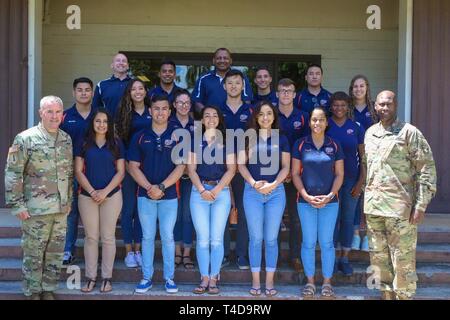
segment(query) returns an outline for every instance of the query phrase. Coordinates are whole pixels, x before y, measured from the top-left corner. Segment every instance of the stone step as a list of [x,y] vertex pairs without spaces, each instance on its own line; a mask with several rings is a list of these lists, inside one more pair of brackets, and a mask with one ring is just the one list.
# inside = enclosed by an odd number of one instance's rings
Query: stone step
[[[231,305],[236,304],[232,301],[262,301],[262,303],[277,300],[304,300],[300,295],[301,286],[297,285],[280,285],[276,287],[279,292],[277,296],[268,299],[264,294],[259,297],[253,297],[248,293],[249,285],[234,285],[224,284],[220,285],[220,294],[216,296],[204,295],[196,295],[191,292],[195,286],[194,284],[178,284],[180,291],[176,294],[167,294],[164,290],[162,282],[156,282],[153,287],[148,293],[142,294],[134,293],[135,283],[119,282],[113,282],[113,291],[109,293],[100,293],[98,287],[92,292],[88,294],[83,293],[76,289],[68,289],[65,283],[60,283],[60,289],[56,291],[55,297],[59,300],[195,300],[206,301],[210,300],[229,301]],[[379,300],[380,295],[378,291],[374,290],[370,290],[362,286],[335,286],[336,300]],[[416,300],[450,300],[450,286],[419,286],[417,290]],[[0,282],[0,300],[17,300],[26,299],[21,292],[21,282]],[[313,299],[320,300],[319,292]]]
[[[416,266],[420,285],[433,285],[446,284],[450,285],[450,264],[440,264],[433,265],[420,263]],[[368,277],[372,275],[366,273],[369,264],[360,263],[353,264],[354,272],[353,276],[345,276],[341,273],[337,273],[333,278],[334,284],[341,285],[366,285]],[[19,259],[2,259],[0,261],[0,281],[20,281],[22,278],[22,261]],[[248,270],[239,270],[234,264],[221,269],[221,283],[232,284],[241,284],[251,283],[251,272]],[[129,282],[136,283],[143,277],[140,268],[127,268],[122,260],[115,260],[113,279],[117,282]],[[304,282],[304,275],[296,272],[288,266],[281,264],[276,273],[276,283],[285,284],[300,284]],[[175,270],[175,278],[177,282],[195,284],[200,278],[200,274],[197,268],[190,270],[180,267]],[[83,279],[85,267],[83,261],[78,261],[69,269],[63,268],[61,279],[66,279],[72,275],[75,270],[79,269]],[[154,265],[155,270],[153,280],[161,283],[163,279],[162,268],[162,262],[158,259]],[[320,264],[317,263],[317,279],[321,282],[321,275]]]
[[[450,263],[450,244],[419,244],[417,247],[417,251],[416,258],[417,262]],[[3,239],[0,239],[0,257],[9,258],[20,258],[22,255],[21,240],[17,238],[7,238]],[[369,262],[369,255],[367,252],[359,251],[351,251],[349,255],[350,261],[360,261]],[[285,241],[280,244],[280,259],[284,261],[289,259],[289,252],[288,245]],[[117,248],[116,257],[122,260],[125,256],[125,248],[122,240],[117,240],[116,243]],[[84,256],[83,250],[84,240],[81,239],[77,241],[76,248],[76,257],[81,258]],[[161,243],[158,239],[155,243],[156,250],[155,253],[157,258],[161,258]],[[316,259],[321,260],[319,247],[317,247],[316,254]],[[192,253],[192,257],[195,257],[195,241],[194,243]],[[235,246],[235,243],[233,241],[230,246],[232,251]]]
[[[450,231],[439,231],[439,229],[425,228],[419,229],[418,238],[418,244],[429,244],[450,243]],[[0,239],[5,238],[21,238],[22,234],[21,228],[18,226],[10,227],[4,226],[0,226]],[[281,231],[279,235],[279,239],[281,242],[285,242],[289,241],[289,227],[285,231]],[[120,240],[123,239],[121,227],[117,225],[115,236],[116,234],[116,239]],[[85,234],[83,226],[80,226],[78,230],[78,239],[84,238]],[[236,230],[232,228],[230,232],[231,239],[236,239]],[[194,240],[195,238],[195,231],[194,233]],[[156,237],[159,237],[158,233]]]

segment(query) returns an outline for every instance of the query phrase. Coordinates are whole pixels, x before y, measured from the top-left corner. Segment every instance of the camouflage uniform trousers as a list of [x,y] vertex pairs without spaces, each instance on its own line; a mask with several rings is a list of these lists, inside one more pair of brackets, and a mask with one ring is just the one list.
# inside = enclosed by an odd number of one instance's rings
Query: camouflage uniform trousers
[[416,291],[416,283],[418,280],[416,270],[417,226],[410,224],[409,220],[404,218],[394,218],[370,215],[366,215],[369,239],[370,255],[370,262],[373,267],[378,267],[380,272],[380,288],[382,292],[391,296],[395,296],[398,300],[412,299]]
[[55,291],[58,285],[62,264],[65,240],[67,221],[67,214],[52,214],[40,216],[34,216],[22,223],[22,229],[23,265],[22,270],[24,279],[23,282],[23,291],[26,296],[47,291]]

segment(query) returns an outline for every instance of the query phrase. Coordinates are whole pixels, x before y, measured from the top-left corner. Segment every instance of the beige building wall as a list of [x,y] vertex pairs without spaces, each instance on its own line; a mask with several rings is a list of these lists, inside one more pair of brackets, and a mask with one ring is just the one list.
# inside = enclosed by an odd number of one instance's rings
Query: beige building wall
[[[125,1],[108,0],[80,1],[59,0],[49,2],[44,13],[43,40],[43,94],[56,94],[61,95],[67,107],[72,103],[71,82],[75,77],[87,76],[97,82],[110,76],[110,65],[113,54],[119,51],[168,52],[213,52],[216,48],[225,46],[238,53],[291,54],[321,54],[325,75],[324,86],[332,91],[347,90],[350,79],[357,73],[364,73],[370,78],[374,93],[386,88],[397,88],[398,25],[398,0],[373,1],[357,0],[335,1],[328,0],[246,1],[171,1],[166,3],[139,0]],[[373,4],[380,5],[382,12],[382,30],[372,31],[367,29],[366,21],[369,16],[366,12],[367,7]],[[66,8],[74,3],[81,8],[81,30],[68,30],[66,26]]]

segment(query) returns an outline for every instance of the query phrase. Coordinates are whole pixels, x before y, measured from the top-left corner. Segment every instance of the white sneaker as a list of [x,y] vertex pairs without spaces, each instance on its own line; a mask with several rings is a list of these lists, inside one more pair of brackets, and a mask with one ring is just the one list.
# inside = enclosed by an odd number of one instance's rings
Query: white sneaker
[[359,251],[360,249],[361,239],[359,235],[354,235],[353,237],[352,244],[351,246],[352,250],[356,250]]
[[134,268],[138,267],[138,265],[136,261],[134,252],[129,252],[126,257],[124,261],[125,261],[125,265],[129,268]]
[[136,251],[134,255],[135,260],[138,266],[141,267],[142,267],[142,256],[140,252],[138,251]]
[[366,235],[363,239],[361,246],[361,251],[368,252],[369,252],[369,245],[368,236]]

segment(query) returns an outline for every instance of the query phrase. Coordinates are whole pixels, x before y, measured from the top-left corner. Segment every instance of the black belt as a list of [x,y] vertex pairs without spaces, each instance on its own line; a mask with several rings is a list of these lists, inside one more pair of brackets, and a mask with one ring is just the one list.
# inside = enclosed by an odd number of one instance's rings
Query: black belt
[[189,175],[182,175],[181,179],[186,180],[190,179]]

